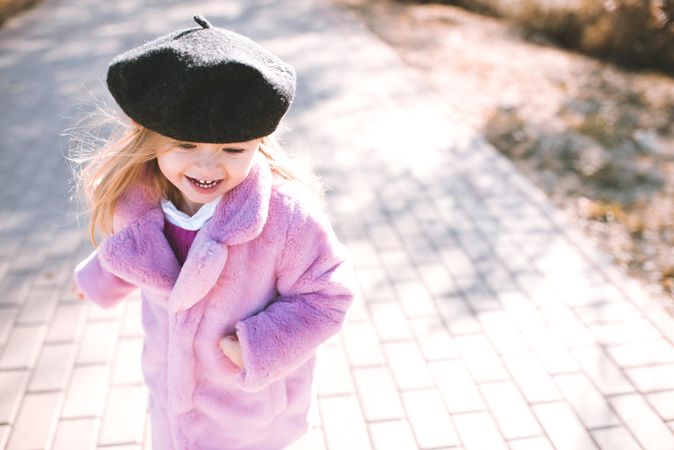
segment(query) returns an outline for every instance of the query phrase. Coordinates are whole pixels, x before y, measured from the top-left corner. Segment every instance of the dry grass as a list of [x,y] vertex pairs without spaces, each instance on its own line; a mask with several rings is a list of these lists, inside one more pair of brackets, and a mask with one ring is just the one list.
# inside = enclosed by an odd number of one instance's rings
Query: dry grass
[[37,4],[42,0],[0,0],[0,27],[8,19],[24,10],[29,9]]

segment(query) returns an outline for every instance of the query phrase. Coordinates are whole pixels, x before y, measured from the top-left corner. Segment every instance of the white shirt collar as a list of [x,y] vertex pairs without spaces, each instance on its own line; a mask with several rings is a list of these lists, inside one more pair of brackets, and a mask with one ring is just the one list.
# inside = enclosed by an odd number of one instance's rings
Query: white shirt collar
[[175,225],[187,230],[199,230],[213,215],[217,205],[223,196],[220,196],[212,201],[201,206],[199,210],[192,216],[190,216],[179,210],[177,208],[172,202],[164,198],[161,199],[161,208],[167,220],[174,225]]

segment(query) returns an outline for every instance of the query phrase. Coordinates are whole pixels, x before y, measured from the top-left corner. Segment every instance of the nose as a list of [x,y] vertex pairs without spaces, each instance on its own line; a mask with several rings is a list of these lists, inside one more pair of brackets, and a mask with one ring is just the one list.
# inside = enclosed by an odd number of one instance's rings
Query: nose
[[218,173],[221,169],[221,165],[219,160],[217,150],[215,153],[212,149],[206,148],[202,148],[197,152],[195,152],[194,157],[192,164],[205,176]]

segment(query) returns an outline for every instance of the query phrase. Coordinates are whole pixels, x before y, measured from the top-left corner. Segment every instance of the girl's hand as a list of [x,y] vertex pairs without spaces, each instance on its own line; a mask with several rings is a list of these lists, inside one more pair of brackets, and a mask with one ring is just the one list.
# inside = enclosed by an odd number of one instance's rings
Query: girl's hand
[[85,296],[81,290],[79,289],[74,281],[72,281],[71,284],[70,289],[71,293],[75,296],[76,299],[81,300],[85,300]]
[[236,365],[240,368],[243,368],[242,354],[240,344],[236,335],[228,335],[223,338],[219,343],[219,345],[224,354]]

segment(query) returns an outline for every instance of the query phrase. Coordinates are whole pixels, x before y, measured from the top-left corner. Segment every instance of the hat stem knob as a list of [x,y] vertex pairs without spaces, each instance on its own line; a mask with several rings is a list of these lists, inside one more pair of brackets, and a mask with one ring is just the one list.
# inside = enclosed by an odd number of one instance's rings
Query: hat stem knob
[[211,27],[211,25],[203,16],[199,15],[196,15],[195,14],[194,19],[201,27],[205,29]]

